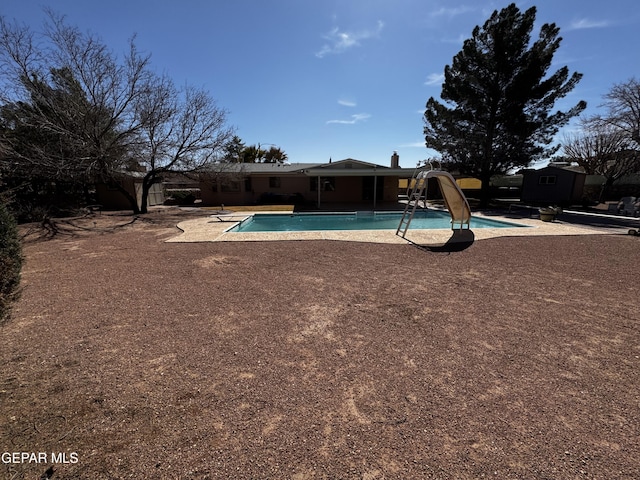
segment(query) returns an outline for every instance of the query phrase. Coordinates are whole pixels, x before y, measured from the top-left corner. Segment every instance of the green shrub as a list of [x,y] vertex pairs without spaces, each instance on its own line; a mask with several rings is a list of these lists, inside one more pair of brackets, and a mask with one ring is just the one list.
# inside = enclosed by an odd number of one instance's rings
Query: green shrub
[[15,220],[4,204],[0,201],[0,322],[7,318],[10,310],[11,303],[18,298],[19,291],[20,275],[23,260],[21,245]]

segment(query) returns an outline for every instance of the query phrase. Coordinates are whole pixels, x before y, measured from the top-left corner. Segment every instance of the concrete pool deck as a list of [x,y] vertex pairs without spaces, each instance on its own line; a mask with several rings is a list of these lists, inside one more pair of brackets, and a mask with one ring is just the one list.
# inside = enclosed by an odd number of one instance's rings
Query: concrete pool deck
[[[396,235],[394,230],[313,231],[293,232],[249,232],[239,233],[225,232],[238,222],[256,213],[283,213],[282,211],[274,212],[245,212],[222,215],[213,215],[181,222],[176,226],[183,232],[167,241],[174,243],[216,242],[278,241],[287,240],[328,240],[396,244],[412,243],[422,245],[436,245],[452,241],[452,229],[409,230],[405,238]],[[474,216],[495,219],[523,225],[529,228],[518,227],[512,228],[479,228],[473,230],[473,240],[478,240],[509,236],[549,236],[558,235],[569,236],[611,234],[626,234],[628,228],[617,226],[596,226],[581,224],[576,224],[561,220],[550,222],[543,222],[536,218],[507,217],[474,213]]]

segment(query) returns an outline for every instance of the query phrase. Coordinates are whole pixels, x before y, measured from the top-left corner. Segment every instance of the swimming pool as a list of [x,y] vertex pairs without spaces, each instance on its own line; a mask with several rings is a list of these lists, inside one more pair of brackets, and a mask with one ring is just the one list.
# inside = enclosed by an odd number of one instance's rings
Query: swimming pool
[[[315,213],[271,214],[254,214],[226,231],[230,232],[264,232],[297,231],[357,230],[397,230],[403,212],[353,212],[351,213]],[[417,211],[410,224],[410,229],[451,229],[451,217],[448,212],[433,210]],[[480,217],[471,217],[470,229],[487,228],[503,228],[524,227],[524,225]]]

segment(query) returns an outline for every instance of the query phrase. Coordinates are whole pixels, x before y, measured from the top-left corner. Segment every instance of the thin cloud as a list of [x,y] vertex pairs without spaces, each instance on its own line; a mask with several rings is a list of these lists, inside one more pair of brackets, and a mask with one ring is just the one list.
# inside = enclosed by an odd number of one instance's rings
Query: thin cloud
[[338,104],[348,107],[355,107],[358,105],[354,102],[349,100],[345,100],[341,99],[339,101],[338,99]]
[[330,54],[337,54],[342,53],[354,47],[360,46],[362,41],[372,38],[378,37],[384,27],[383,21],[378,21],[376,29],[370,30],[366,30],[358,32],[340,31],[338,27],[334,28],[327,34],[323,36],[327,41],[315,55],[320,58]]
[[441,74],[433,73],[428,75],[427,79],[424,84],[429,86],[434,85],[438,85],[442,84],[445,78],[444,74]]
[[598,21],[592,20],[586,18],[574,20],[569,26],[568,30],[577,30],[599,28],[604,28],[610,26],[610,22],[606,20],[602,20]]
[[440,41],[443,43],[452,44],[463,44],[465,40],[469,38],[469,34],[459,34],[457,38],[452,38],[450,37],[444,38]]
[[445,16],[450,18],[472,12],[476,10],[474,7],[464,6],[455,7],[451,8],[442,7],[439,9],[431,12],[431,17],[441,17]]
[[425,142],[423,141],[419,142],[415,142],[403,144],[398,147],[400,148],[424,148],[425,146]]
[[350,125],[366,120],[371,117],[371,114],[361,113],[359,114],[355,114],[351,115],[351,119],[347,120],[339,120],[341,119],[330,120],[325,123],[330,124],[339,124]]

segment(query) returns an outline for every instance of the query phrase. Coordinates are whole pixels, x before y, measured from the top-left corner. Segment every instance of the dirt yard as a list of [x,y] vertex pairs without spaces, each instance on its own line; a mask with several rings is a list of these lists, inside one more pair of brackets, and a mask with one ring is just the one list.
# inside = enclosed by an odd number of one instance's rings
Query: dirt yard
[[171,212],[139,218],[99,215],[60,225],[56,235],[45,239],[33,231],[27,238],[22,297],[11,319],[0,328],[0,378],[0,478],[23,479],[51,478],[96,479],[144,478],[173,479],[640,479],[640,308],[638,281],[640,238],[623,235],[503,238],[477,241],[463,252],[435,252],[413,246],[324,241],[228,243],[163,243],[178,232]]

